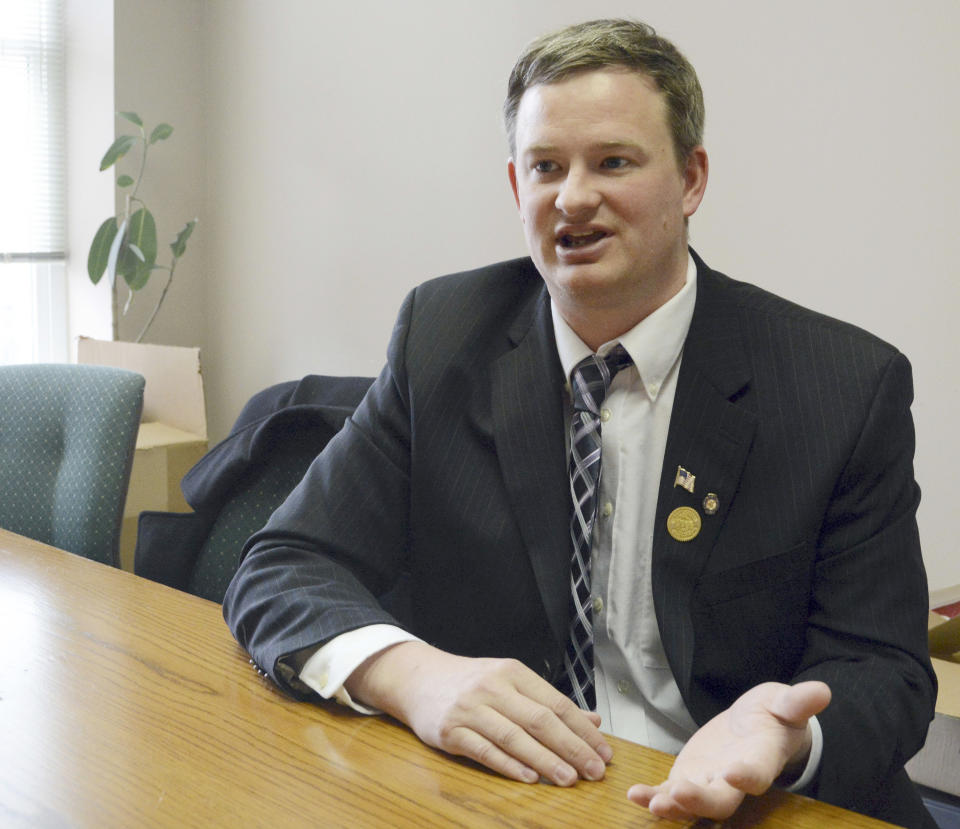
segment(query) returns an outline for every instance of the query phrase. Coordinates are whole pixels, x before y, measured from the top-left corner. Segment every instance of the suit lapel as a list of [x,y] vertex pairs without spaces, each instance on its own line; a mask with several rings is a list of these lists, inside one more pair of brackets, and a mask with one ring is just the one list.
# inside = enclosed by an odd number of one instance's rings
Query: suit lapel
[[[735,494],[756,426],[753,415],[730,402],[750,381],[750,368],[741,340],[738,310],[725,285],[697,258],[698,278],[696,307],[684,349],[665,453],[654,529],[652,574],[655,608],[665,652],[681,691],[688,700],[694,647],[691,616],[692,592],[708,558]],[[676,540],[668,530],[668,517],[680,506],[694,509],[702,521],[699,533],[689,541]],[[675,485],[678,466],[695,475],[694,493]],[[709,515],[703,506],[706,494],[716,494],[717,511]]]
[[529,310],[520,314],[509,335],[515,347],[495,361],[492,372],[492,407],[495,442],[503,476],[525,546],[529,551],[533,570],[550,624],[558,642],[566,641],[568,620],[570,547],[569,532],[569,496],[564,450],[564,423],[563,410],[564,379],[556,349],[547,291],[542,288],[531,303]]

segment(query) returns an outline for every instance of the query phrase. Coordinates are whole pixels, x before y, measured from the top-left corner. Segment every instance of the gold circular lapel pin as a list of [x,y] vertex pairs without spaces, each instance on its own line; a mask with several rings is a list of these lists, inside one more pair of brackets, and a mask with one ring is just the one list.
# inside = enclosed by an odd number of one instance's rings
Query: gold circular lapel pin
[[678,541],[684,542],[692,540],[698,535],[701,528],[701,518],[697,511],[690,507],[682,506],[672,510],[667,519],[667,528],[671,537]]

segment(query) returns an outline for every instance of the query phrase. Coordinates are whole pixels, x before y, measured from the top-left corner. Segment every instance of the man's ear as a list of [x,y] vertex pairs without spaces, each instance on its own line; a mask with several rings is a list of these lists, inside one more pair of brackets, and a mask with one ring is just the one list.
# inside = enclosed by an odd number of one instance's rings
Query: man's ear
[[508,175],[511,186],[518,209],[520,209],[520,203],[518,189],[516,165],[512,157],[508,159]]
[[706,149],[702,146],[696,146],[688,155],[683,173],[684,183],[683,208],[684,215],[687,219],[697,210],[703,198],[708,178],[709,164]]

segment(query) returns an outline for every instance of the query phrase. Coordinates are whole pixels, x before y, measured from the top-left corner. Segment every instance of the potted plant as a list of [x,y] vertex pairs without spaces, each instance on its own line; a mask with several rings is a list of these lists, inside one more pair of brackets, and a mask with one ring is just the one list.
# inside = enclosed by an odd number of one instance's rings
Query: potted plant
[[119,112],[119,116],[137,127],[140,134],[123,134],[114,141],[100,162],[100,171],[107,170],[137,146],[140,150],[140,163],[136,178],[126,174],[117,176],[116,185],[124,195],[124,207],[120,214],[106,219],[96,232],[89,251],[87,267],[89,278],[96,285],[106,272],[115,291],[117,275],[122,278],[129,290],[122,314],[127,312],[135,294],[147,285],[154,271],[166,271],[166,282],[153,310],[135,342],[140,343],[160,309],[170,287],[178,260],[184,255],[187,243],[197,222],[196,217],[186,223],[170,244],[171,257],[167,266],[158,262],[157,228],[153,215],[138,194],[145,173],[148,151],[151,146],[170,137],[174,127],[162,122],[152,129],[148,137],[143,121],[136,112]]

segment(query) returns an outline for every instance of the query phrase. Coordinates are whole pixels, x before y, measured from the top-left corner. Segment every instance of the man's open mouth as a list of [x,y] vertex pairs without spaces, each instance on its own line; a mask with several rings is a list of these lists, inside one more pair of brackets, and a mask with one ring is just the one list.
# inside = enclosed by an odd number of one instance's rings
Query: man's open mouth
[[561,235],[558,240],[561,246],[567,248],[573,248],[582,247],[596,242],[609,235],[605,232],[601,231],[595,231],[586,233],[570,233]]

